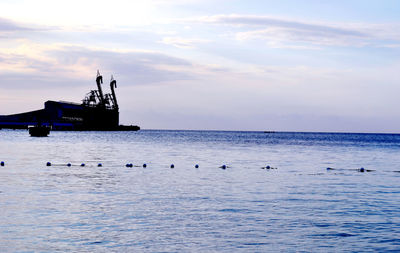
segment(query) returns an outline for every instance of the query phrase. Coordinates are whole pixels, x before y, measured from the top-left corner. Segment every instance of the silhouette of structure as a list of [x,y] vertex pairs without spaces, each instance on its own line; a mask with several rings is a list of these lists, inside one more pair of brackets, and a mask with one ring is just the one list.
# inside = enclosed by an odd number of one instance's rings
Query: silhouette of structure
[[44,104],[44,109],[17,114],[0,116],[0,128],[19,129],[26,129],[30,126],[51,126],[52,130],[88,130],[109,131],[126,130],[135,131],[140,129],[140,127],[131,125],[127,126],[119,125],[119,109],[115,92],[116,82],[112,75],[110,83],[111,94],[104,94],[101,85],[103,82],[103,78],[97,70],[96,84],[97,82],[97,90],[92,90],[86,95],[81,104],[69,102],[46,101]]

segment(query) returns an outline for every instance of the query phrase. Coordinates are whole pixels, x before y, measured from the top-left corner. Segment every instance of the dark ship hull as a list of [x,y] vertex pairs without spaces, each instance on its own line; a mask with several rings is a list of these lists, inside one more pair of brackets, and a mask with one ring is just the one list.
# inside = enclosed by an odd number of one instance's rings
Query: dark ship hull
[[91,91],[81,104],[66,102],[47,101],[44,105],[44,109],[28,112],[4,116],[0,116],[0,128],[19,129],[26,129],[30,126],[51,126],[52,130],[81,131],[136,131],[141,128],[137,126],[123,126],[119,125],[119,110],[114,90],[114,85],[116,88],[116,82],[112,78],[110,85],[112,90],[112,94],[103,95],[101,88],[102,78],[99,73],[96,80],[99,90]]

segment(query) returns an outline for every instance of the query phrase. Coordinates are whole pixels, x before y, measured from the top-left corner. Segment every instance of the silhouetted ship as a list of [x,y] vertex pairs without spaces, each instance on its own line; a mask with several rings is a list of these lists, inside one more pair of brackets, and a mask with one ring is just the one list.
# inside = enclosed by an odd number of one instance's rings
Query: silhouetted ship
[[97,72],[96,82],[98,89],[90,91],[85,97],[81,104],[68,102],[47,101],[44,105],[44,109],[11,115],[0,116],[0,128],[17,129],[26,129],[30,126],[49,126],[53,130],[76,130],[118,131],[138,131],[140,127],[132,125],[119,125],[119,109],[114,88],[116,88],[116,80],[111,76],[110,86],[111,90],[111,94],[104,94],[101,86],[103,79],[98,70]]

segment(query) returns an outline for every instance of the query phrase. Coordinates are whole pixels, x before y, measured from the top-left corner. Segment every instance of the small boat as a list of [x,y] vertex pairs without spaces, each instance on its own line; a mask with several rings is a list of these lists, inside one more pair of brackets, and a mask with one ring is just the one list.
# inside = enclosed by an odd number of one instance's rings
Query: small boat
[[140,130],[140,127],[135,125],[120,125],[115,129],[118,131],[136,131]]
[[27,129],[29,129],[29,133],[31,136],[32,137],[47,137],[49,135],[50,131],[51,128],[48,126],[32,126]]

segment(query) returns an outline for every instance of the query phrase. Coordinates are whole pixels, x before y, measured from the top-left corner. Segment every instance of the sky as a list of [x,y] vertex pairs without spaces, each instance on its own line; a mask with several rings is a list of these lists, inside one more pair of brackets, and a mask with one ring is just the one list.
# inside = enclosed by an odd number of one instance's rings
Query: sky
[[400,25],[400,2],[396,0],[282,0],[278,1],[232,0],[116,0],[112,1],[44,0],[1,0],[0,5],[0,115],[42,109],[46,100],[80,102],[88,91],[96,88],[95,80],[98,69],[103,76],[105,90],[109,92],[108,82],[112,74],[117,81],[116,91],[120,109],[121,124],[134,124],[146,129],[291,131],[400,133],[400,127]]

